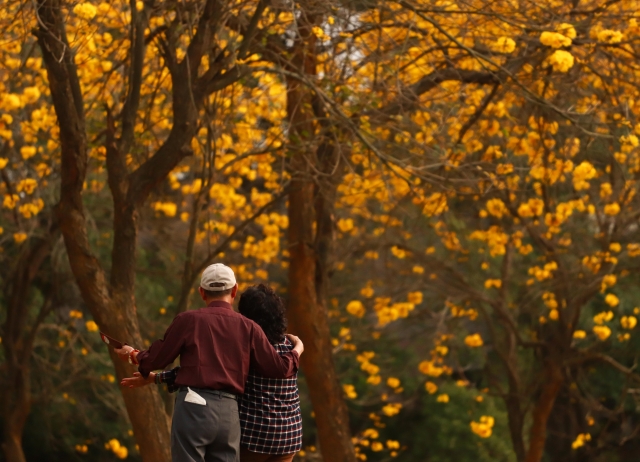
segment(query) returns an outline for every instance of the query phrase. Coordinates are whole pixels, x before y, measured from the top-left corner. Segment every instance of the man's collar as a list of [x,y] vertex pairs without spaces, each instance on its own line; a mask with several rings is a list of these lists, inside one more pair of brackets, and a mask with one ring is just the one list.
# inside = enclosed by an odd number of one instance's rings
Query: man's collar
[[233,306],[229,303],[225,301],[219,300],[215,300],[210,302],[207,306],[207,308],[225,308],[233,311]]

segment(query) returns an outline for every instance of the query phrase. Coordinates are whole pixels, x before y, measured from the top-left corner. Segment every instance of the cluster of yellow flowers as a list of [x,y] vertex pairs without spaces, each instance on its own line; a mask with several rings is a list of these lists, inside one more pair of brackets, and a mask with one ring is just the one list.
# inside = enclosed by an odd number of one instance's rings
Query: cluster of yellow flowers
[[591,441],[591,435],[587,433],[582,433],[584,434],[579,434],[576,439],[572,443],[572,449],[576,450],[577,449],[583,446],[589,441]]
[[[553,278],[553,272],[558,269],[557,262],[553,261],[546,264],[542,267],[536,266],[529,268],[528,273],[533,276],[539,281],[542,281]],[[535,281],[531,279],[527,281],[527,285],[533,284]]]
[[471,430],[476,434],[482,438],[489,438],[492,434],[493,428],[495,423],[495,419],[490,416],[480,416],[479,422],[473,421],[470,424]]
[[372,385],[377,385],[381,382],[381,378],[379,374],[380,370],[379,366],[375,365],[369,361],[375,357],[375,353],[372,351],[366,351],[356,356],[356,360],[360,363],[360,369],[366,372],[369,376],[366,382]]
[[400,448],[400,443],[395,440],[387,440],[385,444],[379,441],[376,441],[380,435],[377,429],[371,428],[367,428],[358,436],[352,438],[352,442],[356,448],[356,457],[360,460],[366,461],[367,459],[366,455],[362,453],[360,447],[369,447],[374,452],[380,452],[387,448],[390,452],[390,457],[396,457]]
[[[461,317],[467,317],[471,320],[476,320],[478,316],[478,312],[475,308],[470,308],[466,309],[462,307],[460,307],[449,301],[444,304],[451,310],[451,313],[454,318]],[[498,287],[501,286],[501,280],[500,283]],[[491,285],[494,286],[493,282]],[[486,281],[485,286],[486,288]]]
[[383,406],[382,411],[386,416],[391,417],[397,415],[403,407],[401,403],[390,403]]
[[506,251],[506,246],[509,241],[509,235],[503,232],[499,226],[491,226],[487,231],[479,230],[475,230],[469,235],[469,239],[481,241],[486,243],[489,249],[489,252],[492,257],[502,255],[504,255]]
[[466,336],[464,340],[465,345],[466,345],[471,348],[477,348],[483,346],[483,340],[480,334],[476,333]]
[[153,209],[157,212],[162,212],[165,216],[170,217],[175,217],[177,210],[177,204],[170,202],[155,202],[151,204]]
[[584,161],[577,166],[573,171],[573,186],[576,191],[584,190],[588,189],[590,185],[588,181],[596,177],[597,172],[595,168],[590,162]]
[[126,459],[128,456],[128,451],[127,447],[123,446],[118,440],[114,438],[109,441],[110,442],[105,443],[105,449],[110,450],[115,454],[117,458],[122,459]]
[[343,389],[345,396],[349,399],[356,399],[358,395],[355,389],[355,386],[351,384],[343,384]]
[[358,317],[358,318],[362,318],[366,312],[365,308],[361,301],[357,300],[353,300],[347,304],[346,311],[352,315]]

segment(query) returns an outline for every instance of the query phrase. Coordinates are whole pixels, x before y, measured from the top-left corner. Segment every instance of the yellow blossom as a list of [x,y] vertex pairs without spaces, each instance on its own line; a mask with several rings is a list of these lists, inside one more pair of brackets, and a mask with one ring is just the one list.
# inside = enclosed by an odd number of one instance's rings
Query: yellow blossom
[[612,287],[616,284],[617,280],[617,279],[616,275],[612,274],[608,274],[603,277],[601,284],[601,292],[603,292],[608,288]]
[[512,38],[503,36],[498,38],[497,41],[491,44],[491,47],[493,51],[501,53],[511,53],[515,50],[516,44]]
[[387,381],[387,385],[391,388],[395,388],[394,389],[399,387],[401,382],[400,381],[399,379],[394,377],[390,377]]
[[386,405],[382,408],[382,412],[386,415],[390,417],[391,417],[398,414],[402,408],[402,404],[398,403],[391,403]]
[[347,312],[359,318],[363,317],[365,313],[365,309],[363,303],[357,300],[350,301],[346,308]]
[[86,2],[81,3],[77,3],[73,9],[74,14],[83,19],[88,20],[93,19],[96,15],[97,9],[93,4]]
[[572,444],[572,449],[576,450],[577,449],[585,445],[585,443],[591,440],[591,435],[587,433],[583,434],[579,434]]
[[438,388],[438,387],[435,383],[428,381],[425,384],[425,388],[428,393],[430,394],[434,394],[437,392]]
[[613,294],[607,294],[605,297],[605,303],[612,307],[614,307],[618,305],[619,304],[619,300],[617,296]]
[[448,403],[450,399],[448,394],[439,394],[436,400],[438,402],[444,403]]
[[489,214],[498,218],[502,218],[508,211],[504,203],[501,199],[495,198],[487,201],[486,206]]
[[586,332],[583,330],[576,330],[575,332],[574,330],[573,338],[576,339],[582,339],[586,338]]
[[430,217],[439,215],[448,210],[447,200],[445,195],[441,193],[433,193],[425,200],[423,210],[423,214]]
[[492,429],[495,423],[495,419],[490,416],[481,416],[478,422],[473,421],[470,423],[471,429],[473,432],[482,438],[489,438],[492,434]]
[[611,334],[611,330],[608,326],[602,325],[597,325],[593,327],[593,331],[596,336],[602,341],[606,340]]
[[344,384],[343,386],[343,390],[348,399],[353,399],[357,398],[357,394],[353,385],[349,384]]
[[475,348],[479,347],[483,345],[483,341],[481,336],[477,333],[466,336],[464,341],[465,345],[466,345],[471,348]]
[[342,218],[337,221],[337,226],[340,231],[344,233],[348,232],[354,229],[354,223],[352,219],[351,218],[343,219]]
[[417,291],[415,292],[410,292],[408,295],[408,302],[412,304],[417,305],[421,304],[423,300],[423,296],[422,292]]
[[408,254],[407,251],[396,246],[392,246],[391,249],[392,254],[398,258],[400,259],[404,259],[407,255]]
[[549,55],[548,62],[551,64],[554,71],[565,73],[574,66],[574,56],[570,52],[563,50],[556,50],[550,57]]
[[605,43],[611,44],[620,43],[623,38],[623,34],[619,31],[605,29],[598,32],[597,37],[598,41]]
[[177,210],[177,205],[173,203],[169,202],[156,202],[152,204],[153,209],[158,212],[162,212],[165,216],[170,217],[175,217]]
[[367,382],[368,383],[375,386],[376,385],[378,385],[381,381],[381,377],[378,375],[372,375],[368,377]]
[[36,147],[32,146],[24,146],[20,148],[20,153],[23,159],[26,160],[32,157],[36,154],[37,150]]
[[14,241],[18,244],[19,244],[23,242],[27,239],[27,234],[23,232],[19,232],[13,234]]
[[624,329],[630,330],[634,328],[637,324],[637,318],[634,316],[623,316],[620,321],[621,325]]
[[367,298],[371,298],[374,294],[374,289],[368,285],[360,290],[360,294],[364,297]]
[[588,180],[593,179],[597,174],[596,170],[592,164],[588,162],[584,161],[576,167],[572,173],[573,177],[573,183],[574,187],[577,191],[582,190],[588,189],[589,185]]
[[542,199],[536,198],[532,198],[525,203],[521,204],[518,209],[518,215],[522,217],[534,217],[542,215],[544,208],[544,203]]
[[91,332],[95,332],[98,331],[98,327],[96,323],[92,320],[88,321],[85,324],[87,331]]
[[604,322],[608,322],[612,320],[614,316],[613,312],[611,311],[605,311],[607,312],[603,312],[596,314],[593,318],[594,323],[600,325],[604,324]]
[[438,377],[444,373],[444,369],[442,367],[436,366],[432,361],[428,361],[424,360],[419,365],[419,369],[421,373],[434,377]]
[[557,32],[543,31],[540,36],[540,42],[544,45],[554,48],[558,48],[570,46],[572,43],[572,39],[567,36]]
[[576,38],[577,34],[575,29],[573,25],[571,24],[566,23],[562,23],[556,27],[556,31],[561,34],[568,38],[572,39]]
[[619,204],[616,202],[613,203],[605,205],[604,209],[604,213],[608,215],[613,216],[618,215],[621,209]]
[[400,449],[400,444],[398,441],[392,440],[387,440],[386,443],[387,448],[391,450],[396,449]]

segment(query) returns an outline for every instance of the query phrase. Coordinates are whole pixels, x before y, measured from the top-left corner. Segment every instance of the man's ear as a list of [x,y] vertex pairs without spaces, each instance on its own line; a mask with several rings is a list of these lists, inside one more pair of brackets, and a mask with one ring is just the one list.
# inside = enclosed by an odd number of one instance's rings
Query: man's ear
[[201,287],[198,288],[199,292],[199,293],[203,301],[206,301],[206,295],[205,297],[204,289]]
[[238,289],[238,285],[237,282],[232,290],[231,295],[232,299],[236,299],[235,298],[237,294]]

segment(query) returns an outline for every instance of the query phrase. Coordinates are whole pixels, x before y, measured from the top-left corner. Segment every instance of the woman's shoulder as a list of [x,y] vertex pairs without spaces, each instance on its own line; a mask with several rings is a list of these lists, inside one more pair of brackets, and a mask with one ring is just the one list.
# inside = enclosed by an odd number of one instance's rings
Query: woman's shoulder
[[273,345],[276,350],[280,353],[285,353],[291,351],[294,347],[290,340],[289,341],[288,337],[284,336],[282,340],[279,342]]

